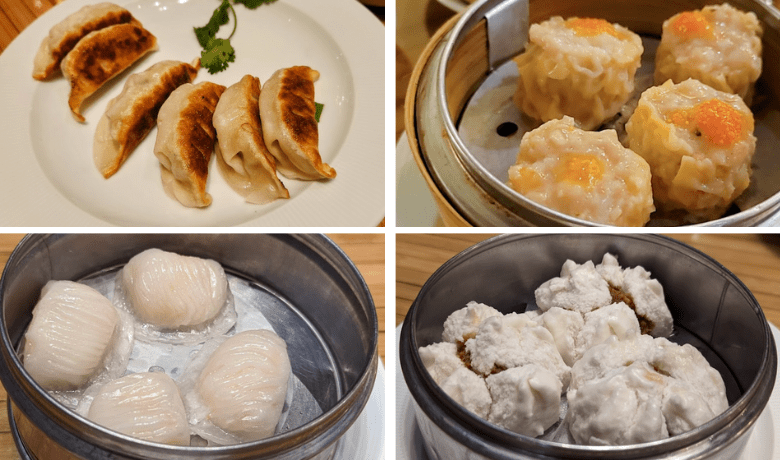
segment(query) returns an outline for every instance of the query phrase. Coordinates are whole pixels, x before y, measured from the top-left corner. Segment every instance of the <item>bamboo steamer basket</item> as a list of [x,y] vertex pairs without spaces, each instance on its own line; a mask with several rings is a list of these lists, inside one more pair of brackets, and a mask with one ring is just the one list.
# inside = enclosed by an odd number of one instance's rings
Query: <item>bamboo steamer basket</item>
[[[415,66],[406,95],[404,121],[411,152],[435,201],[445,226],[602,226],[558,212],[527,199],[496,178],[470,152],[458,134],[458,123],[470,99],[492,72],[522,51],[527,40],[529,25],[556,15],[598,17],[623,25],[644,37],[660,37],[662,23],[677,12],[698,9],[711,2],[700,0],[677,0],[670,2],[639,0],[634,2],[583,0],[564,1],[518,0],[480,0],[442,26],[431,39]],[[759,88],[773,101],[780,99],[780,67],[773,64],[780,61],[780,11],[771,5],[752,0],[734,0],[729,3],[742,10],[755,12],[763,27],[763,55],[764,65]],[[742,226],[780,226],[780,179],[771,184],[764,184],[749,207],[721,218],[695,225],[707,227]],[[756,166],[765,171],[778,170],[772,159]],[[771,123],[766,131],[776,132],[778,127]]]

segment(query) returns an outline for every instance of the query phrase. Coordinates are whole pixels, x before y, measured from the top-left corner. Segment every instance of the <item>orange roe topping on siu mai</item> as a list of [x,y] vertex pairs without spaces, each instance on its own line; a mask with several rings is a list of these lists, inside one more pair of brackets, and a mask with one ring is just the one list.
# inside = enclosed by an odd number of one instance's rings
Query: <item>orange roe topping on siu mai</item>
[[558,181],[566,182],[586,188],[592,188],[601,178],[604,172],[604,165],[600,158],[593,155],[579,154],[567,154],[557,166],[555,171]]
[[671,29],[678,37],[689,39],[695,38],[712,39],[714,36],[711,22],[699,11],[682,12],[672,19]]
[[697,127],[708,140],[712,143],[719,146],[731,146],[743,137],[744,118],[742,113],[730,105],[718,99],[712,99],[699,104],[696,108],[694,119]]
[[605,33],[618,38],[623,38],[619,31],[617,31],[613,25],[603,19],[591,18],[571,18],[566,21],[566,26],[570,29],[574,31],[576,35],[587,37],[596,36]]
[[688,130],[695,129],[697,135],[703,135],[707,141],[717,146],[724,147],[730,146],[742,139],[746,133],[753,130],[751,117],[745,117],[743,113],[730,105],[718,99],[712,99],[701,103],[689,109],[679,109],[669,112],[665,118],[667,122]]

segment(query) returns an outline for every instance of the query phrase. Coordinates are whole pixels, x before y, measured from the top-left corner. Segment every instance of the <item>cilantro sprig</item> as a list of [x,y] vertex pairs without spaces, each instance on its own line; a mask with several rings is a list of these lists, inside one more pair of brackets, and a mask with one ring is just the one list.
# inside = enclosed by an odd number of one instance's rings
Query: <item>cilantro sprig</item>
[[227,24],[229,22],[228,9],[232,9],[235,18],[235,12],[227,0],[223,0],[221,4],[213,13],[208,23],[202,27],[194,27],[195,34],[202,48],[207,48],[209,40],[214,38],[221,25]]
[[[207,69],[210,74],[220,72],[228,68],[228,62],[235,62],[235,51],[230,42],[237,28],[237,14],[228,0],[222,0],[220,6],[215,9],[207,24],[201,27],[194,27],[194,31],[199,43],[203,49],[201,53],[201,66]],[[234,19],[234,25],[233,30],[227,39],[216,38],[216,34],[221,26],[229,22],[228,9],[232,12]],[[234,4],[243,3],[248,9],[254,9],[265,3],[272,3],[277,0],[233,0]]]
[[201,53],[201,65],[205,68],[212,74],[223,71],[228,67],[228,62],[235,62],[235,51],[230,43],[229,39],[210,38],[208,44]]
[[247,8],[252,9],[254,9],[258,7],[263,4],[270,3],[271,3],[277,0],[234,0],[234,3],[238,4],[239,3],[244,4]]

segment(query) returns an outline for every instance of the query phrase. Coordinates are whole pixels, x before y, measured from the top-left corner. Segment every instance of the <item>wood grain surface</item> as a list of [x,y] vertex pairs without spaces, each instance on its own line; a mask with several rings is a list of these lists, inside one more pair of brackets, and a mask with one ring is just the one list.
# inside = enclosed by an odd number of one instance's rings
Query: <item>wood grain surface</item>
[[[768,320],[776,326],[780,327],[780,256],[780,235],[740,234],[677,234],[669,236],[691,245],[714,258],[741,279],[752,292],[760,304]],[[396,326],[401,323],[423,284],[438,267],[461,251],[494,235],[490,234],[472,234],[398,234],[396,240]]]
[[[385,234],[329,234],[328,236],[342,249],[355,264],[363,276],[374,299],[379,323],[379,354],[383,364],[385,356]],[[16,460],[20,458],[16,450],[10,433],[6,409],[6,400],[7,396],[5,391],[0,385],[0,460]],[[23,235],[17,234],[0,234],[0,267],[4,267],[12,251]]]

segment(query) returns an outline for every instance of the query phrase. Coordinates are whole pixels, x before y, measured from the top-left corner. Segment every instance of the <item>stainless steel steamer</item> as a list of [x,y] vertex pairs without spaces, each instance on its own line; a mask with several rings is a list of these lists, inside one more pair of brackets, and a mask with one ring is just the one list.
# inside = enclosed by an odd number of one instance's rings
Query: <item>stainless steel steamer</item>
[[[653,235],[569,234],[550,235],[504,235],[484,241],[460,253],[441,266],[425,283],[405,319],[401,333],[399,355],[403,374],[414,401],[416,417],[430,460],[633,459],[663,458],[673,460],[736,459],[744,448],[755,422],[768,402],[776,376],[778,358],[772,333],[757,301],[740,280],[716,261],[691,247],[665,237]],[[642,265],[664,286],[665,296],[675,321],[675,331],[670,341],[695,345],[724,378],[730,408],[713,420],[684,434],[641,445],[604,447],[568,445],[520,435],[491,424],[466,410],[442,392],[425,369],[417,351],[420,347],[441,341],[444,319],[471,300],[489,304],[503,313],[524,311],[527,305],[535,305],[534,290],[545,281],[558,275],[565,259],[599,262],[605,252],[616,254],[623,267]]]
[[[218,460],[281,459],[285,460],[332,459],[338,449],[338,441],[359,415],[369,398],[377,372],[378,324],[372,297],[362,277],[354,265],[332,241],[321,235],[186,235],[103,234],[99,235],[31,235],[24,238],[11,255],[0,282],[0,303],[3,309],[0,324],[0,375],[9,395],[9,417],[20,452],[26,458],[46,460],[97,459],[209,459]],[[238,277],[253,289],[261,291],[271,300],[263,313],[274,328],[287,342],[294,373],[313,394],[323,414],[290,430],[261,441],[225,447],[179,447],[143,441],[110,431],[64,408],[35,383],[24,370],[16,352],[43,284],[52,279],[80,280],[115,270],[141,251],[151,247],[218,260],[229,275]],[[328,360],[316,360],[313,346],[330,355]]]

